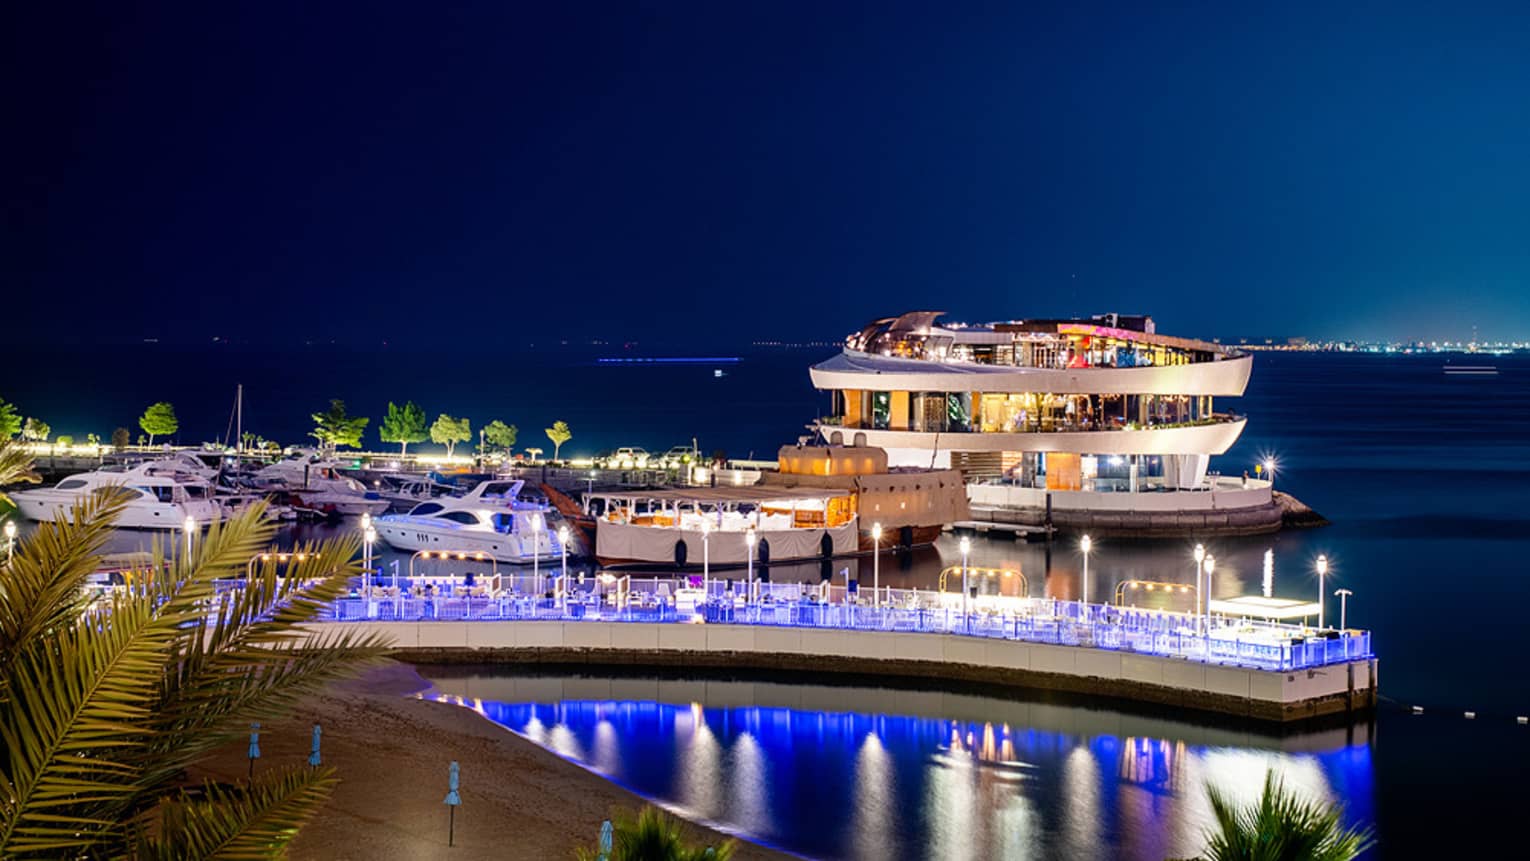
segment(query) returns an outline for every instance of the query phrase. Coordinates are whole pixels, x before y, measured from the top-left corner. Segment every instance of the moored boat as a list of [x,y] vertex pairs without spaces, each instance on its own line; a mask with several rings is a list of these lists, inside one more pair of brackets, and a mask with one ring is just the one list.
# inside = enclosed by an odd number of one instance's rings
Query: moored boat
[[226,518],[226,510],[214,498],[212,485],[203,477],[151,462],[125,470],[105,469],[68,476],[52,487],[18,491],[11,494],[19,509],[33,520],[48,522],[69,520],[73,505],[94,494],[113,493],[122,495],[126,501],[115,525],[120,528],[149,529],[183,529],[189,518],[200,528]]
[[501,562],[518,563],[559,558],[563,550],[554,531],[556,527],[547,523],[548,507],[519,500],[522,481],[495,480],[482,482],[463,497],[443,497],[419,503],[406,514],[383,515],[371,521],[379,537],[394,549],[406,551],[434,550],[483,554]]

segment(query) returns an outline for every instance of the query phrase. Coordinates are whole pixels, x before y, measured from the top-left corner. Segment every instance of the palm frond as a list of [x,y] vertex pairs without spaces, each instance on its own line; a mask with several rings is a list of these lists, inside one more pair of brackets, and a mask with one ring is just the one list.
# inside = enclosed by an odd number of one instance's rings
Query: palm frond
[[140,837],[139,858],[172,861],[187,859],[221,859],[225,861],[262,861],[285,856],[285,849],[301,827],[323,806],[337,781],[329,769],[293,768],[268,772],[246,785],[232,788],[209,782],[203,786],[203,798],[195,799],[185,795],[161,805],[154,836]]
[[6,772],[0,800],[0,856],[45,852],[52,853],[93,843],[108,835],[140,792],[134,759],[148,746],[153,734],[150,719],[165,655],[205,593],[193,584],[173,584],[169,590],[143,589],[118,595],[107,610],[85,614],[79,622],[28,640],[4,669],[7,708],[0,712],[0,738],[6,757]]
[[[40,482],[40,478],[33,469],[34,458],[26,449],[9,440],[0,440],[0,488],[10,485],[25,482],[34,484]],[[11,504],[10,498],[0,491],[0,502]]]
[[18,545],[14,558],[6,570],[5,588],[0,591],[0,665],[8,661],[17,645],[70,622],[83,608],[82,585],[86,577],[96,569],[100,553],[124,504],[117,494],[96,494],[79,501],[71,509],[67,520],[40,523],[34,533]]
[[[171,672],[165,675],[155,711],[159,731],[145,773],[150,782],[163,783],[204,753],[238,737],[250,719],[268,720],[286,713],[297,701],[336,679],[352,676],[387,653],[387,641],[352,629],[334,629],[313,634],[300,626],[317,619],[328,603],[345,592],[349,579],[359,572],[356,541],[346,538],[297,547],[285,577],[279,577],[275,562],[267,559],[239,590],[224,593],[188,634]],[[240,530],[253,524],[257,549],[273,529],[252,514],[248,524],[231,521],[225,533],[208,535],[204,557],[198,561],[211,574],[232,575],[226,566],[235,562],[240,576],[255,553]],[[225,554],[217,544],[225,540],[237,543],[238,553]]]
[[1217,787],[1207,787],[1216,827],[1207,834],[1207,846],[1200,858],[1206,861],[1349,861],[1375,844],[1371,830],[1343,827],[1341,807],[1320,801],[1304,799],[1287,789],[1272,771],[1268,771],[1259,800],[1246,807],[1239,807]]

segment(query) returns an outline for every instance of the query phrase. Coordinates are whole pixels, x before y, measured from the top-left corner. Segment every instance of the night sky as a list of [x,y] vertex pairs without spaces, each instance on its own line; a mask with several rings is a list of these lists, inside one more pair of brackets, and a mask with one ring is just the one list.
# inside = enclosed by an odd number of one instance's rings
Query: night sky
[[5,330],[7,339],[265,339],[294,334],[380,337],[438,324],[580,337],[655,337],[702,330],[749,340],[836,338],[876,315],[934,306],[966,319],[1148,311],[1164,330],[1185,335],[1428,338],[1530,337],[1530,4],[1181,4],[1145,11],[1142,4],[745,3],[252,3],[8,3],[0,16],[4,92],[0,314],[37,323]]

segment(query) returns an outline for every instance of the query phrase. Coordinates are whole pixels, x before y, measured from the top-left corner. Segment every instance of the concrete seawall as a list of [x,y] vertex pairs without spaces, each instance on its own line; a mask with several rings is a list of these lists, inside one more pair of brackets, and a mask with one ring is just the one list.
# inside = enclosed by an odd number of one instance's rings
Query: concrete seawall
[[853,631],[747,625],[616,622],[469,621],[465,622],[335,622],[391,638],[403,659],[426,663],[584,664],[592,666],[699,667],[935,679],[1103,696],[1283,723],[1373,708],[1377,692],[1376,660],[1370,659],[1312,669],[1278,672],[1108,650],[944,634]]

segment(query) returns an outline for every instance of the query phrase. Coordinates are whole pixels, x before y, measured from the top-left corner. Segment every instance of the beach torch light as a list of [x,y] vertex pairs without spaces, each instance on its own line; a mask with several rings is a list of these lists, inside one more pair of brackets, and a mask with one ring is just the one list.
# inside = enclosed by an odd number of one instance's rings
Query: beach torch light
[[1089,593],[1089,559],[1092,548],[1092,538],[1086,534],[1081,538],[1080,549],[1083,555],[1083,561],[1081,595],[1081,608],[1087,608]]
[[1334,594],[1341,598],[1341,619],[1340,630],[1347,630],[1347,598],[1354,593],[1350,590],[1345,588],[1337,589]]
[[197,523],[194,517],[188,515],[183,522],[183,527],[186,538],[186,553],[188,564],[191,558],[193,537],[197,528]]
[[562,592],[566,598],[566,594],[568,590],[567,548],[570,535],[567,525],[561,525],[557,533],[560,546],[560,551]]
[[1324,604],[1325,590],[1324,582],[1329,566],[1326,554],[1319,556],[1316,561],[1316,568],[1318,575],[1319,604],[1318,629],[1324,628],[1325,616],[1325,608]]
[[703,544],[703,601],[707,601],[709,594],[709,548],[710,536],[712,528],[710,520],[703,518],[701,525],[701,529]]
[[873,562],[874,583],[873,587],[874,603],[879,607],[881,602],[881,594],[879,590],[879,570],[880,542],[882,535],[882,525],[878,522],[873,524],[871,532],[874,547]]
[[748,555],[747,570],[748,580],[752,583],[754,580],[754,557],[757,540],[757,533],[752,526],[745,532],[745,541]]
[[962,611],[964,619],[964,626],[970,631],[970,618],[968,614],[969,574],[969,568],[968,564],[971,547],[970,537],[964,535],[959,542],[959,548],[962,559]]
[[9,564],[13,561],[17,532],[17,528],[13,520],[7,520],[4,525],[3,529],[7,545],[7,563]]

